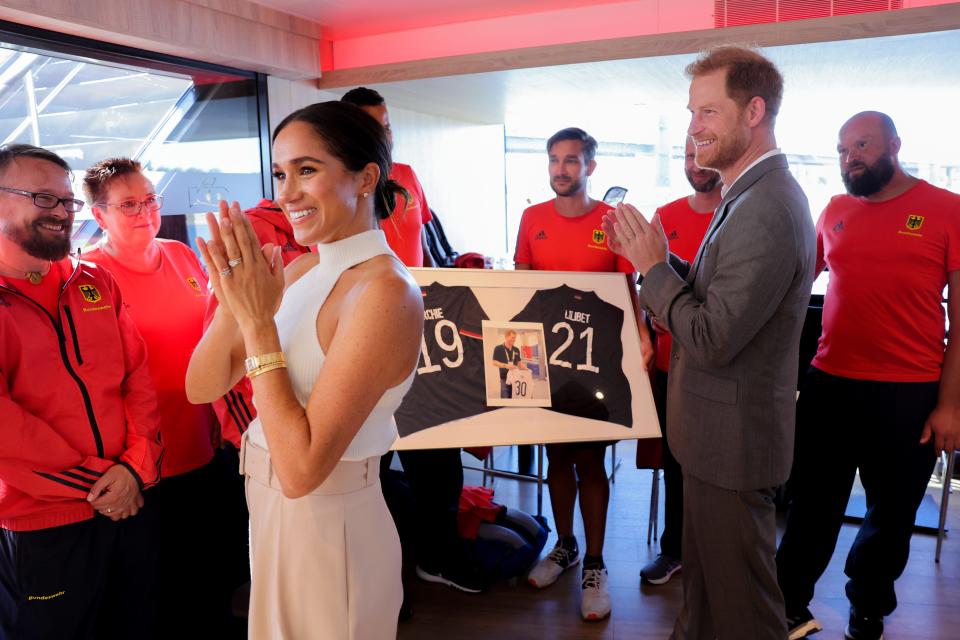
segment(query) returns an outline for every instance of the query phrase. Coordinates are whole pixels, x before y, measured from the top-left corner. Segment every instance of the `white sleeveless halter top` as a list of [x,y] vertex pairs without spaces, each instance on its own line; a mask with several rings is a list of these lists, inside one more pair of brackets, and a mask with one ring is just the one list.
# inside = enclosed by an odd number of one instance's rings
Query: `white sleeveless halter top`
[[[293,389],[297,399],[302,406],[306,405],[325,358],[317,337],[316,322],[319,310],[344,271],[376,256],[386,254],[393,255],[381,230],[371,230],[328,244],[317,245],[318,263],[286,290],[275,320]],[[398,434],[393,415],[413,381],[415,364],[408,377],[400,384],[387,390],[380,399],[347,448],[340,460],[355,461],[381,455],[387,452]],[[268,447],[259,417],[250,424],[248,436],[253,443],[263,448]],[[357,376],[365,376],[365,371],[356,371]]]

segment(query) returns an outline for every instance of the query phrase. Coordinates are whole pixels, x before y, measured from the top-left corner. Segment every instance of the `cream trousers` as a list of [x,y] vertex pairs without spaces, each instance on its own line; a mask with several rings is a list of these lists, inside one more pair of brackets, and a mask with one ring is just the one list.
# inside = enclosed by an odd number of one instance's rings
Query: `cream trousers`
[[246,477],[246,494],[250,514],[252,582],[248,620],[249,638],[256,640],[388,640],[396,637],[398,613],[402,602],[401,550],[396,528],[381,494],[378,457],[358,462],[340,462],[322,485],[306,496],[294,500],[284,497],[273,471],[268,451],[243,439],[240,468]]

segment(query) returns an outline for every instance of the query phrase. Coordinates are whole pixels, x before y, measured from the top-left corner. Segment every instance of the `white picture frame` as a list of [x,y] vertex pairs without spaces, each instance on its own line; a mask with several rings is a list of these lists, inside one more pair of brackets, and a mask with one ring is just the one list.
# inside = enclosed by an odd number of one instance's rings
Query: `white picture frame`
[[629,287],[633,286],[626,274],[519,270],[453,269],[414,269],[409,270],[421,288],[435,282],[447,286],[465,286],[471,289],[492,323],[509,323],[524,307],[536,292],[566,285],[585,292],[593,292],[602,300],[623,310],[623,319],[620,340],[623,349],[622,370],[629,384],[632,423],[629,427],[610,422],[568,415],[544,407],[506,406],[423,429],[397,439],[392,448],[396,450],[596,441],[608,441],[660,437],[661,433],[647,372],[644,367],[636,314]]

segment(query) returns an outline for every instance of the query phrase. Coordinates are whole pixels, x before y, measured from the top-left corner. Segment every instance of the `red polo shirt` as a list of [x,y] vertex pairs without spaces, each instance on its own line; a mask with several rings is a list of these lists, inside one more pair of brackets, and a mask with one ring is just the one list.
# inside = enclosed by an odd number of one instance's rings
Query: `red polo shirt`
[[423,267],[422,227],[432,219],[422,186],[412,168],[408,164],[394,163],[389,177],[403,186],[410,195],[410,199],[405,201],[403,195],[397,194],[395,208],[388,218],[380,222],[388,244],[403,264],[409,267]]
[[823,309],[823,330],[813,365],[829,374],[856,379],[895,382],[927,382],[940,380],[944,354],[945,316],[942,299],[948,273],[960,269],[960,196],[920,180],[900,196],[877,204],[846,195],[834,196],[823,212],[817,224],[818,270],[826,266],[831,272]]
[[[694,259],[713,216],[713,212],[699,213],[691,208],[687,196],[660,207],[657,211],[668,240],[670,252],[689,262]],[[672,341],[672,336],[667,332],[657,334],[656,367],[662,371],[668,371]]]
[[607,245],[606,236],[601,227],[603,216],[613,208],[602,202],[583,215],[572,218],[563,216],[556,211],[554,199],[527,208],[524,212],[520,224],[514,260],[518,264],[529,264],[532,270],[546,270],[592,272],[615,272],[632,273],[634,269],[631,263],[610,250]]

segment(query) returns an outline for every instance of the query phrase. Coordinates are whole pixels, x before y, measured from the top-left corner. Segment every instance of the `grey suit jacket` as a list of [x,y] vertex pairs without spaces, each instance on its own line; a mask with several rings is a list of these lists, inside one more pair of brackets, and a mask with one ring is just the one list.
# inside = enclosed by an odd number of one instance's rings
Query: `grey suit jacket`
[[720,203],[695,261],[691,265],[675,257],[648,270],[640,291],[641,304],[668,328],[673,337],[667,407],[671,450],[686,472],[719,487],[734,490],[749,490],[776,486],[786,481],[792,466],[799,340],[814,276],[816,243],[815,232],[805,194],[789,172],[784,154],[764,159],[739,178]]

